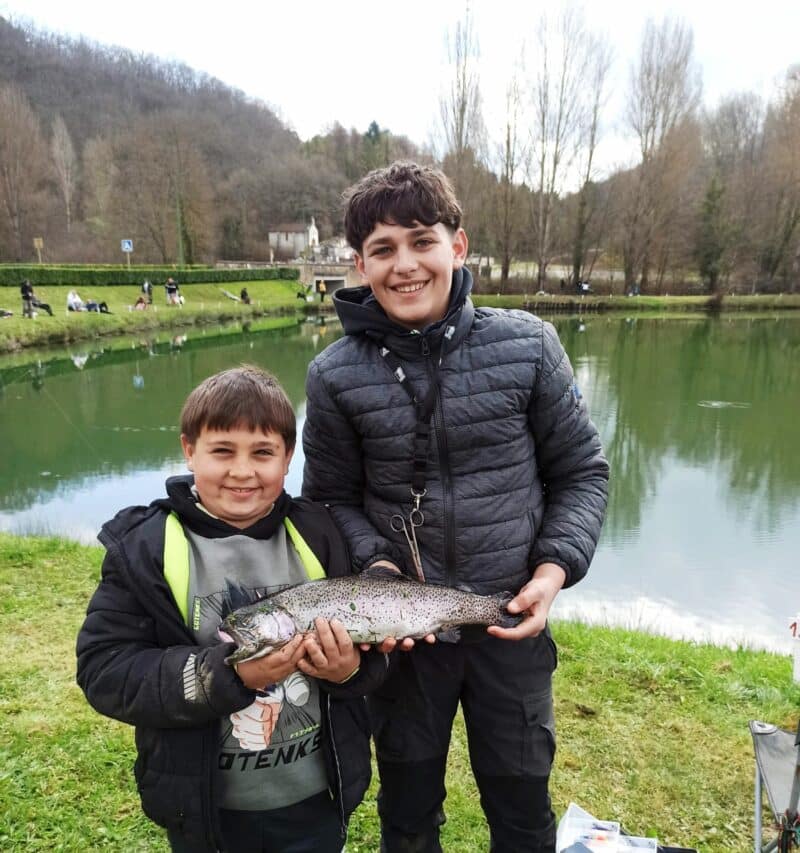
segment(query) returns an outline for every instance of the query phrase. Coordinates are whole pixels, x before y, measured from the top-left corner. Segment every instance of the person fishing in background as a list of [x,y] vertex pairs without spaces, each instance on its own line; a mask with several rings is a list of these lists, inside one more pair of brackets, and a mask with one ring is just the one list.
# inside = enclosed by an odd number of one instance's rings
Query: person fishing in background
[[255,367],[242,366],[209,377],[188,396],[181,415],[181,444],[190,475],[169,478],[166,498],[120,511],[98,535],[106,550],[101,579],[77,639],[77,679],[90,704],[100,713],[135,726],[138,757],[135,770],[144,813],[167,831],[172,851],[245,853],[279,850],[289,853],[341,853],[349,818],[370,782],[369,728],[362,696],[386,676],[385,655],[356,648],[339,621],[315,620],[316,635],[297,635],[278,652],[228,665],[235,643],[221,641],[217,626],[229,612],[277,588],[320,577],[351,573],[347,550],[325,507],[290,497],[283,488],[297,437],[292,404],[274,377]]
[[[557,654],[546,620],[556,594],[585,576],[599,536],[607,499],[608,465],[568,359],[553,326],[528,313],[475,307],[469,297],[473,280],[466,266],[469,239],[461,226],[462,212],[449,180],[439,170],[400,161],[366,175],[346,195],[345,228],[364,287],[337,290],[332,298],[346,334],[313,359],[308,374],[303,495],[329,504],[359,572],[379,564],[437,584],[485,593],[516,592],[507,610],[525,617],[517,627],[490,626],[470,643],[422,642],[407,654],[395,655],[387,682],[368,697],[380,776],[381,851],[440,851],[439,829],[444,822],[445,772],[452,725],[459,702],[463,708],[472,766],[495,853],[554,852],[556,827],[547,787],[555,749],[551,678]],[[402,649],[412,647],[410,638],[397,638]]]

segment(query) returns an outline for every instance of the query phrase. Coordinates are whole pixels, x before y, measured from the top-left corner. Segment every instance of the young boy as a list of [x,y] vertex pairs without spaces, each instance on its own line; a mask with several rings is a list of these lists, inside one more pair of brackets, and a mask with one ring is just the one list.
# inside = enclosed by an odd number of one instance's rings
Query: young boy
[[188,396],[181,415],[181,444],[191,475],[167,480],[167,498],[154,501],[149,507],[129,507],[103,526],[99,537],[107,550],[100,584],[92,599],[77,642],[78,682],[95,710],[136,727],[137,758],[135,773],[144,812],[167,829],[173,851],[341,851],[349,815],[359,802],[370,779],[369,730],[362,694],[383,679],[385,664],[379,653],[361,654],[338,621],[317,620],[317,638],[297,636],[279,652],[232,667],[223,662],[234,645],[220,642],[216,629],[228,611],[280,586],[350,572],[348,553],[325,507],[288,497],[283,485],[297,437],[292,403],[272,375],[246,365],[207,378]]
[[471,762],[495,852],[554,851],[555,832],[547,785],[555,748],[551,685],[557,655],[546,622],[557,591],[582,579],[592,558],[606,506],[608,466],[555,328],[528,313],[474,307],[469,296],[473,281],[465,265],[469,240],[461,226],[461,210],[448,179],[439,171],[405,162],[369,173],[348,194],[344,225],[364,287],[338,291],[333,298],[346,334],[312,361],[307,382],[304,495],[329,503],[359,571],[379,562],[433,582],[482,592],[517,591],[508,609],[527,616],[516,629],[493,626],[475,641],[460,644],[422,643],[395,661],[388,679],[369,699],[381,784],[378,800],[383,851],[438,851],[445,795],[444,776],[452,722],[460,701],[466,722]]

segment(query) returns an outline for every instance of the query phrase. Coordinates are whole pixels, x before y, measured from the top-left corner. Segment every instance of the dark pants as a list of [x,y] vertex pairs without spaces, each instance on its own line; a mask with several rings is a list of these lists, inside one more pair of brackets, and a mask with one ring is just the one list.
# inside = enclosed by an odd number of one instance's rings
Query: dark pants
[[467,729],[470,761],[491,835],[491,850],[497,853],[553,853],[555,846],[555,823],[548,792],[548,781],[555,750],[551,676],[556,663],[553,641],[546,634],[516,643],[490,638],[472,644],[420,644],[410,653],[398,653],[395,672],[369,700],[380,776],[378,807],[381,823],[381,850],[387,853],[440,853],[439,830],[444,821],[445,771],[452,723],[460,701]]
[[[224,853],[340,853],[345,845],[337,807],[326,791],[300,803],[284,808],[271,811],[239,811],[219,809],[219,819],[222,835]],[[179,832],[169,831],[168,837],[173,853],[195,853],[196,848],[184,839]]]

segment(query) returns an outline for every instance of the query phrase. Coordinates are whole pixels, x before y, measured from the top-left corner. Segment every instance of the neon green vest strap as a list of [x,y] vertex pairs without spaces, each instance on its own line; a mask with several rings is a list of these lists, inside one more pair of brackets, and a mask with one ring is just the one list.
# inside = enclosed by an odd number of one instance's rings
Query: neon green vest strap
[[[189,544],[182,525],[175,513],[170,513],[166,518],[164,550],[164,575],[184,621],[188,625],[189,555]],[[305,569],[310,580],[319,580],[327,576],[318,558],[287,516],[284,520],[284,525]]]
[[166,518],[164,552],[164,575],[185,623],[188,623],[189,554],[189,544],[181,523],[175,513],[170,513]]
[[291,522],[287,516],[284,520],[284,524],[292,542],[300,557],[302,563],[310,580],[317,580],[325,578],[326,574],[319,560],[305,540],[302,537],[292,522]]

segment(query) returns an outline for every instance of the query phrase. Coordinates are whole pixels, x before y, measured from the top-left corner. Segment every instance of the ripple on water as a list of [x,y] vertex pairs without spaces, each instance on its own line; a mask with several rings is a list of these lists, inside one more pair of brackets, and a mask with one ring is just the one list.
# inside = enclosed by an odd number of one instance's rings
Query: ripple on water
[[697,405],[704,408],[721,409],[748,409],[752,405],[748,402],[728,401],[710,400],[700,400]]

